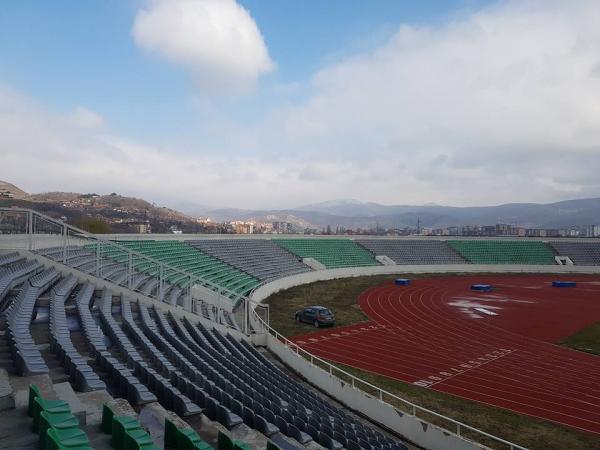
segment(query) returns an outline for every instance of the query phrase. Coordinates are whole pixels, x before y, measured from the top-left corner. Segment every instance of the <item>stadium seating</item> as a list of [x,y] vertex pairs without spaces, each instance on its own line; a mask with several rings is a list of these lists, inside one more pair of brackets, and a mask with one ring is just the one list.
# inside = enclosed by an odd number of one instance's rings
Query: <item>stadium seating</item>
[[[92,254],[90,250],[78,248],[77,250],[71,251],[67,254],[66,264],[88,274],[96,274],[96,256]],[[150,297],[159,298],[158,286],[159,282],[157,277],[135,271],[133,271],[131,289],[142,293]],[[199,313],[209,320],[216,321],[228,327],[241,330],[234,316],[226,311],[216,312],[213,306],[201,300],[196,299]],[[177,286],[166,282],[164,288],[163,301],[172,305],[184,305],[188,291]],[[105,265],[100,272],[100,277],[112,282],[126,287],[128,286],[127,273],[127,268],[124,264],[118,263],[110,263],[109,267],[119,266],[123,276],[103,276],[107,273]],[[60,249],[53,248],[40,251],[40,254],[51,259],[56,259],[63,263],[62,257],[63,253]],[[91,261],[89,264],[81,265],[81,258]],[[114,273],[111,269],[108,273]],[[71,258],[71,254],[76,255]]]
[[355,241],[377,256],[384,255],[392,259],[395,263],[400,265],[419,264],[466,264],[465,259],[444,241],[432,240],[415,240],[393,239],[360,239]]
[[578,242],[556,241],[549,243],[560,256],[566,256],[570,258],[573,264],[589,266],[600,265],[600,242]]
[[[178,241],[118,241],[121,245],[165,263],[203,278],[238,294],[246,295],[261,283],[257,279],[197,249]],[[188,278],[178,273],[167,273],[165,278],[169,283],[183,287],[187,286]],[[140,260],[133,266],[139,271],[153,275],[157,274],[158,269],[145,260]],[[126,262],[126,254],[110,249],[106,255],[120,262]]]
[[299,258],[278,246],[270,240],[264,239],[207,239],[205,240],[186,241],[186,243],[247,273],[264,282],[287,276],[310,271],[309,267],[302,263]]
[[[8,295],[7,328],[13,338],[15,364],[22,368],[20,372],[30,374],[47,372],[47,367],[31,337],[30,323],[35,314],[36,303],[40,298],[49,299],[49,330],[51,347],[75,388],[85,390],[106,388],[113,395],[136,405],[158,402],[181,417],[202,414],[228,428],[250,427],[270,438],[269,449],[286,448],[277,446],[283,439],[301,446],[313,440],[328,449],[340,449],[345,446],[405,450],[404,445],[358,421],[271,363],[248,342],[164,312],[159,306],[113,296],[110,290],[97,291],[90,282],[80,283],[71,275],[62,277],[56,268],[29,271],[29,277],[14,288],[19,293]],[[36,430],[41,430],[45,448],[88,448],[89,442],[64,402],[44,399],[32,388],[31,410]],[[154,448],[152,441],[135,418],[107,412],[102,428],[110,433],[114,448]],[[71,343],[67,315],[79,322],[91,360]],[[190,428],[180,427],[172,433],[185,443],[183,448],[208,448]],[[219,439],[219,448],[248,448],[243,442],[234,441],[225,435]],[[22,267],[23,261],[15,260],[3,268]]]
[[273,239],[273,242],[292,253],[297,255],[301,258],[312,258],[320,262],[328,268],[333,268],[367,266],[375,266],[379,264],[371,253],[358,245],[353,241],[349,239]]
[[554,259],[555,254],[552,248],[541,241],[481,240],[449,240],[447,243],[469,261],[476,264],[523,264],[550,265],[556,263]]
[[65,302],[77,285],[77,279],[72,275],[64,278],[52,288],[50,300],[50,348],[57,355],[59,360],[62,361],[66,371],[70,376],[71,381],[78,391],[88,391],[105,389],[106,387],[104,383],[87,363],[87,357],[83,357],[76,349],[71,340],[65,308]]

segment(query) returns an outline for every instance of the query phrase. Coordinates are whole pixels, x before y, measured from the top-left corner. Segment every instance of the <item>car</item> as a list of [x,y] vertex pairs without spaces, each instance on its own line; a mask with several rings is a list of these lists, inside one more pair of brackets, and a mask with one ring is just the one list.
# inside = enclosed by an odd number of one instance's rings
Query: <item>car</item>
[[303,308],[295,313],[295,321],[300,322],[308,323],[313,325],[317,328],[321,326],[333,326],[335,323],[335,317],[333,313],[327,308],[322,306],[311,306]]

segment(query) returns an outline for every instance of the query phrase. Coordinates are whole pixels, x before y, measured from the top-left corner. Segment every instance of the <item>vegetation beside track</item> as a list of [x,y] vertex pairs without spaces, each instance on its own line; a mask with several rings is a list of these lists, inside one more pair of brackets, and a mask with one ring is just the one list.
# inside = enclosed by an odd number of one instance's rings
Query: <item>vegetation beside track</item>
[[600,355],[600,322],[598,322],[581,330],[561,341],[560,344],[579,351],[590,353],[596,355]]
[[[366,381],[409,401],[500,437],[532,449],[565,450],[588,450],[599,447],[597,436],[545,421],[417,386],[354,368],[336,364],[337,366]],[[308,324],[299,324],[294,321],[294,313],[303,307],[313,305],[322,305],[331,309],[336,315],[336,327],[351,325],[369,320],[357,305],[358,296],[365,290],[402,276],[413,279],[447,276],[447,274],[400,274],[349,278],[337,280],[322,281],[296,287],[274,294],[264,301],[270,305],[270,323],[273,328],[288,337],[315,331],[314,327]],[[568,346],[594,349],[600,353],[600,323],[567,338],[563,343]],[[423,419],[448,428],[448,423],[432,417],[420,415]],[[494,448],[507,448],[502,446],[495,445],[488,441],[483,443]],[[465,436],[470,437],[469,432],[463,432]],[[395,405],[402,410],[407,410],[399,405]],[[594,338],[596,346],[592,347]]]

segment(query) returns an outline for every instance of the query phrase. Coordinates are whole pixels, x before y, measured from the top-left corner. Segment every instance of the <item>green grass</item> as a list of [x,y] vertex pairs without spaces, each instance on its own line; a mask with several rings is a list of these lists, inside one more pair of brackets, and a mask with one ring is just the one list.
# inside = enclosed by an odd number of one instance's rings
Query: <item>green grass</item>
[[581,330],[572,335],[560,342],[560,344],[579,351],[590,353],[596,355],[600,355],[600,322],[598,322]]
[[[588,450],[600,448],[598,437],[593,435],[538,419],[464,399],[346,366],[335,364],[341,368],[366,381],[409,401],[500,437],[532,449],[559,450]],[[287,337],[306,333],[316,330],[309,324],[299,324],[294,321],[294,312],[303,307],[317,304],[329,307],[336,315],[336,327],[344,326],[368,320],[356,304],[359,295],[366,289],[394,279],[401,275],[381,275],[383,276],[361,277],[317,282],[278,292],[265,300],[270,306],[270,325]],[[595,339],[595,350],[600,351],[600,323],[581,331],[583,337],[575,335],[567,339],[568,345],[573,346],[575,342],[586,348],[592,348],[591,342]],[[423,419],[455,431],[448,423],[434,417],[417,414]],[[412,279],[425,278],[444,275],[411,274],[405,276]],[[507,448],[487,441],[477,440],[493,448]],[[400,404],[395,404],[391,398],[383,398],[400,409],[409,412]],[[474,437],[466,431],[465,437]]]

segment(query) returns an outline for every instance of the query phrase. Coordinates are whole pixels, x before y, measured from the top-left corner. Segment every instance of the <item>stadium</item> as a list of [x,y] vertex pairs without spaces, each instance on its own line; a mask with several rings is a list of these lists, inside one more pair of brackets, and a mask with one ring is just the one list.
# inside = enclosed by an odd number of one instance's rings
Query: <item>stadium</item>
[[0,450],[600,450],[600,0],[57,0],[1,1],[0,6]]
[[[499,413],[500,429],[528,417],[561,429],[553,443],[552,434],[535,436],[547,448],[593,448],[600,434],[600,363],[596,356],[557,345],[564,339],[600,320],[600,243],[589,240],[379,238],[255,236],[183,235],[94,235],[32,210],[5,207],[0,214],[0,285],[2,344],[2,426],[8,448],[153,448],[160,443],[163,448],[342,449],[414,449],[541,448],[531,442],[516,442],[471,424],[478,416],[477,404]],[[309,289],[309,302],[329,304],[319,291],[321,284],[338,283],[347,288],[362,279],[356,294],[340,293],[348,306],[331,305],[339,317],[336,327],[322,330],[292,322],[295,303],[277,297],[299,289]],[[399,384],[469,402],[473,412],[457,407],[461,420],[387,387]],[[514,415],[504,424],[502,410]],[[346,309],[359,318],[345,317]]]

